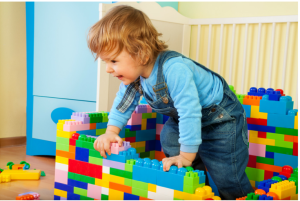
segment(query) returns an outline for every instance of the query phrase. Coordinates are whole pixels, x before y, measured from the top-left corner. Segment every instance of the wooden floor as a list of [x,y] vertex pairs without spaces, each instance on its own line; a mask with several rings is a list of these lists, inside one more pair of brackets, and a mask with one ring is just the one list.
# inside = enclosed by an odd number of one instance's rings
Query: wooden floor
[[18,165],[22,161],[26,161],[31,165],[30,169],[39,169],[45,172],[46,176],[39,179],[41,180],[33,181],[13,181],[6,183],[0,183],[0,200],[15,200],[18,194],[25,193],[30,191],[34,191],[40,194],[40,199],[45,200],[53,200],[54,183],[55,160],[54,156],[30,156],[26,155],[26,146],[16,146],[14,147],[10,147],[0,148],[0,168],[5,169],[7,162],[11,161]]

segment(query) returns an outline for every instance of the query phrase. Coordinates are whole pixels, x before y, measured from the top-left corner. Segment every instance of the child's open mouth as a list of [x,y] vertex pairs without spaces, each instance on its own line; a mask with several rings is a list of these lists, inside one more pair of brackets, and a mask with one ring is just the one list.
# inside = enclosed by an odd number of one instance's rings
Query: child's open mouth
[[116,77],[119,79],[122,79],[123,76],[121,75]]

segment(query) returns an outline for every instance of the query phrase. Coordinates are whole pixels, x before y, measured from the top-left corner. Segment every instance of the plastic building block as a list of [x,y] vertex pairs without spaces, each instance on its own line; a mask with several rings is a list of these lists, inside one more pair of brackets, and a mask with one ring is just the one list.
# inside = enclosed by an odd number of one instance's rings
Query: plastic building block
[[250,96],[248,95],[244,97],[243,102],[244,105],[250,105],[259,106],[260,104],[260,100],[263,98],[260,96]]
[[253,143],[249,143],[249,154],[252,155],[256,156],[265,157],[266,147],[266,145]]
[[82,121],[66,121],[64,125],[63,126],[63,131],[74,131],[89,130],[90,126],[90,124],[83,124]]
[[17,200],[34,200],[34,196],[30,194],[26,194],[26,195],[17,196],[16,199]]
[[136,113],[147,113],[147,105],[138,105],[135,110]]
[[249,118],[250,118],[251,114],[251,105],[242,105],[246,113],[246,117]]
[[246,95],[242,94],[244,95],[240,94],[237,94],[237,97],[240,103],[243,104],[243,99],[244,99]]
[[295,182],[286,180],[285,181],[279,182],[271,185],[269,192],[273,192],[277,194],[280,200],[281,199],[297,194],[296,193],[296,189]]
[[262,98],[261,102],[260,100],[260,106],[259,111],[271,114],[280,114],[285,115],[287,114],[289,110],[293,110],[294,102],[293,102],[291,97],[289,96],[281,96],[279,100],[280,101],[275,101],[269,100],[269,95],[265,95]]
[[10,180],[36,180],[40,179],[41,170],[5,170],[1,172],[0,176],[4,178],[7,176],[11,177],[10,178]]
[[[158,172],[157,173],[157,185],[165,188],[177,190],[182,191],[184,191],[184,177],[186,172],[187,172],[186,168],[179,168],[176,166],[171,166],[168,172],[164,172],[163,169],[163,165],[161,161],[160,164],[160,168]],[[198,176],[198,180],[199,182],[199,178]]]
[[132,114],[131,118],[128,120],[127,125],[141,125],[142,121],[142,113],[136,113],[136,112],[135,110]]
[[295,117],[297,113],[297,110],[289,110],[287,115],[285,114],[268,114],[268,126],[280,127],[294,129],[294,123]]
[[252,124],[248,124],[248,130],[252,130],[257,131],[266,132],[275,133],[276,127],[267,126],[257,125]]
[[261,88],[257,89],[256,87],[251,87],[248,93],[248,95],[255,96],[262,96],[266,94],[266,92],[265,88]]
[[249,124],[253,124],[267,126],[267,119],[263,119],[253,118],[247,118],[247,123]]
[[258,189],[260,189],[264,190],[265,193],[268,193],[270,188],[272,184],[277,183],[278,181],[270,179],[262,181],[261,181],[258,186]]
[[89,124],[90,123],[90,119],[89,114],[88,114],[84,112],[73,112],[71,118],[72,119],[73,119],[77,121],[82,121],[84,125],[85,124]]
[[197,198],[199,200],[204,200],[210,198],[212,198],[214,195],[213,191],[212,193],[212,188],[209,186],[202,186],[204,187],[200,187],[196,189],[195,194],[193,197]]
[[[284,171],[280,174],[287,176],[289,178],[293,171],[293,167],[294,168],[298,167],[298,157],[296,156],[284,154],[278,153],[274,153],[274,165],[279,166],[283,166],[283,170]],[[290,170],[284,170],[285,167],[289,167],[292,169]]]
[[154,129],[150,129],[148,130],[142,130],[136,131],[136,142],[144,141],[155,140],[156,134],[156,130]]
[[21,194],[17,195],[20,196],[28,194],[33,195],[34,199],[35,200],[39,200],[40,196],[40,194],[35,192],[29,192]]
[[272,196],[262,195],[260,197],[259,195],[259,200],[273,200],[273,197]]

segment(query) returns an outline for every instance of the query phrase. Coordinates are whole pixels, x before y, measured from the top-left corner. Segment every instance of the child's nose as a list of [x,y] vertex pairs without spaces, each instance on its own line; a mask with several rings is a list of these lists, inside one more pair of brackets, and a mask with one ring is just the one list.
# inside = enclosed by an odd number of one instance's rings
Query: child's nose
[[106,65],[106,72],[109,73],[113,73],[114,72],[113,68],[112,68],[108,65]]

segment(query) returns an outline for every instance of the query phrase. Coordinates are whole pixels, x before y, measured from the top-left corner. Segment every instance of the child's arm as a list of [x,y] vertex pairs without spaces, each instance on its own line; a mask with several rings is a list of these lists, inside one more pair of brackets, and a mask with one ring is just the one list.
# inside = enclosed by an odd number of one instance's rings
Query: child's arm
[[192,163],[196,157],[196,154],[198,153],[189,153],[180,151],[180,155],[172,157],[162,159],[163,165],[163,170],[165,171],[169,171],[170,167],[170,166],[174,164],[174,165],[178,166],[178,168],[185,166],[185,167],[193,165],[192,164]]

